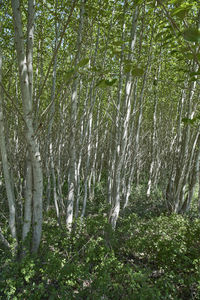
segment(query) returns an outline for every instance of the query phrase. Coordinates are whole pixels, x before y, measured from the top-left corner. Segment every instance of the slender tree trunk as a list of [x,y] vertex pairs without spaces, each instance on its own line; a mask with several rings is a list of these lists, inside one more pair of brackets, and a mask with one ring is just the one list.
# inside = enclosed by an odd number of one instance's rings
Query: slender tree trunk
[[[126,79],[125,90],[125,96],[123,108],[124,112],[123,129],[119,139],[118,140],[119,145],[116,145],[116,152],[115,167],[113,180],[112,201],[112,205],[109,218],[113,229],[115,229],[120,210],[120,202],[122,186],[123,179],[121,177],[122,171],[125,161],[126,152],[128,144],[128,130],[130,121],[131,111],[131,97],[133,84],[132,80],[131,73],[129,72]],[[132,54],[135,48],[136,38],[136,28],[138,16],[139,11],[137,6],[132,19],[132,24],[130,42],[130,49]],[[118,118],[120,111],[120,102],[121,90],[120,92],[121,87],[119,87],[119,95],[117,117]],[[132,60],[132,55],[130,55],[128,60]]]
[[32,165],[29,153],[27,150],[27,154],[25,168],[25,173],[24,192],[25,203],[24,206],[24,216],[22,232],[22,240],[24,241],[30,231],[32,218],[32,211],[33,191],[33,172]]
[[43,183],[43,179],[39,146],[34,130],[33,125],[32,93],[33,89],[33,40],[34,26],[35,4],[35,0],[28,0],[28,14],[27,37],[27,50],[25,53],[24,37],[22,27],[22,21],[21,16],[20,5],[19,0],[12,0],[13,19],[14,23],[15,41],[17,56],[20,83],[22,99],[23,109],[23,114],[26,126],[25,136],[27,144],[33,170],[33,217],[32,224],[33,228],[32,243],[32,252],[36,253],[39,247],[41,237],[42,229],[42,205]]
[[159,74],[160,70],[158,70],[158,74],[155,74],[153,91],[154,93],[154,100],[153,119],[153,128],[151,140],[151,150],[152,148],[151,155],[151,162],[150,167],[148,184],[147,193],[147,197],[149,197],[150,196],[153,183],[155,184],[156,170],[158,167],[157,160],[156,162],[157,156],[157,114],[158,101],[157,92],[157,82],[159,78]]
[[[2,59],[1,48],[0,50],[0,146],[3,169],[3,171],[5,180],[6,190],[8,200],[9,210],[9,225],[12,237],[16,240],[16,244],[17,243],[17,239],[16,218],[16,214],[15,199],[13,186],[12,179],[10,174],[8,157],[6,144],[5,137],[4,119],[3,112],[3,92],[1,87],[2,73]],[[6,244],[6,240],[4,239],[4,240]]]
[[[72,88],[71,105],[71,123],[70,146],[70,154],[69,152],[70,158],[69,165],[68,188],[68,192],[67,211],[66,224],[68,229],[71,231],[72,227],[74,209],[74,205],[76,186],[77,165],[76,156],[76,131],[77,115],[78,87],[79,81],[78,83],[78,78],[74,78],[74,83]],[[83,0],[81,1],[80,16],[80,20],[78,33],[77,40],[77,52],[76,54],[74,66],[76,67],[79,61],[81,53],[82,39],[82,35],[84,16],[84,9],[85,1]],[[79,75],[76,72],[75,76]]]
[[[192,141],[191,138],[191,128],[190,124],[187,124],[185,129],[183,139],[182,139],[180,155],[181,166],[180,167],[180,162],[178,162],[178,171],[176,175],[174,187],[175,188],[174,193],[174,203],[173,208],[174,212],[179,213],[181,209],[183,201],[183,195],[187,185],[188,172],[190,172],[191,160],[193,157],[194,152],[197,141],[196,137],[193,142]],[[189,100],[188,98],[187,117],[191,119],[192,109],[192,101],[196,84],[195,82],[191,85],[190,89]],[[192,142],[192,146],[191,151],[189,151],[190,145],[191,143]]]
[[[58,201],[57,184],[55,170],[54,157],[53,153],[52,130],[54,121],[55,111],[55,91],[56,87],[57,67],[57,52],[54,58],[53,69],[52,87],[51,92],[51,100],[50,116],[48,128],[48,130],[47,143],[49,140],[49,164],[47,160],[48,180],[47,195],[50,197],[51,184],[53,184],[53,196],[58,222],[60,225],[60,213]],[[58,24],[56,19],[55,22],[55,47],[54,51],[55,53],[58,43]],[[57,0],[56,3],[55,10],[57,10]],[[49,206],[50,198],[47,199]],[[52,177],[52,182],[51,180]]]

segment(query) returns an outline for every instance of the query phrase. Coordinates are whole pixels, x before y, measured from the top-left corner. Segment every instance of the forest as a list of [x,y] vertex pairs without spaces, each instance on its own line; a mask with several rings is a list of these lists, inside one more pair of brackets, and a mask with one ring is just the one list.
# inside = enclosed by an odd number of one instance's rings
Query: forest
[[0,299],[34,299],[121,300],[200,299],[200,77],[200,0],[0,0],[0,206]]

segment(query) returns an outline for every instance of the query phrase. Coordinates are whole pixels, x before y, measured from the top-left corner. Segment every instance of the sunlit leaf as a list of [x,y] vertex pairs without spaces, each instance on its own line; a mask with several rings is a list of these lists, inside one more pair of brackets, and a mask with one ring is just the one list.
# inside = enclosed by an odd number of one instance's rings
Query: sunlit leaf
[[134,0],[134,4],[133,2],[134,6],[135,6],[143,2],[141,1],[143,0]]
[[159,40],[161,38],[162,40],[164,34],[165,36],[166,32],[166,31],[162,31],[158,33],[155,37],[155,41]]
[[165,39],[164,37],[163,41],[167,41],[171,39],[172,37],[173,39],[173,35],[171,34],[167,34],[169,35],[165,36]]

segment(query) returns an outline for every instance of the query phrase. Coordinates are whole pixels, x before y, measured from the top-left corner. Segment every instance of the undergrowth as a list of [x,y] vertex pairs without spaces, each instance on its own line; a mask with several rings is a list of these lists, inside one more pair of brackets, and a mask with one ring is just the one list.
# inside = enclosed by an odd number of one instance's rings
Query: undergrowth
[[45,217],[42,240],[38,256],[28,255],[20,260],[14,260],[6,250],[2,248],[0,254],[0,299],[35,299],[58,299],[116,299],[150,300],[171,299],[200,299],[200,219],[185,217],[178,215],[168,215],[164,213],[158,214],[156,209],[150,218],[128,210],[120,217],[116,231],[112,231],[104,214],[88,216],[83,222],[77,219],[72,235],[59,227],[53,212],[49,212]]

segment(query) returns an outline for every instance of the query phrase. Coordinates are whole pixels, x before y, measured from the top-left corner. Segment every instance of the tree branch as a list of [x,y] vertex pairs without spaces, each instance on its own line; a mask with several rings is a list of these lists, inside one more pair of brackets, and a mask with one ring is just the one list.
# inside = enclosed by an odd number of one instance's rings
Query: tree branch
[[57,46],[55,50],[49,65],[46,75],[41,88],[39,92],[39,95],[37,96],[36,103],[40,97],[41,96],[47,80],[52,66],[56,56],[60,47],[66,30],[68,26],[72,16],[77,0],[74,0],[72,7],[70,12],[66,23],[61,34],[60,41],[59,41]]
[[11,247],[9,243],[5,237],[4,236],[2,232],[1,227],[0,228],[0,239],[1,241],[4,245],[5,246],[10,249]]

